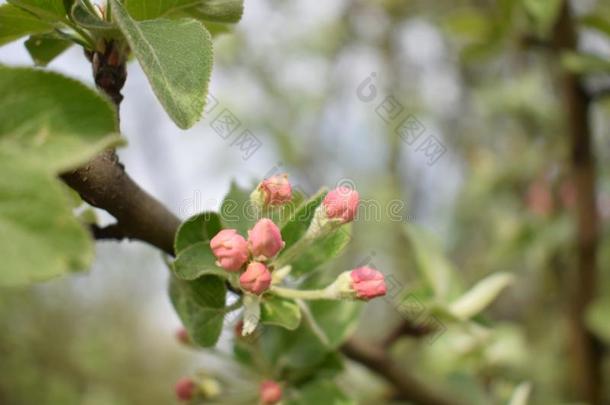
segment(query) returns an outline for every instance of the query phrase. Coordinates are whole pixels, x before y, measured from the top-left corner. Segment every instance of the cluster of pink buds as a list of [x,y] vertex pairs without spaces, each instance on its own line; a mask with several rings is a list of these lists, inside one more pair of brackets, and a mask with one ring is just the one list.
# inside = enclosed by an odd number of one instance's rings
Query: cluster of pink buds
[[[267,262],[274,258],[285,246],[280,230],[274,222],[266,217],[258,221],[248,232],[247,240],[234,229],[226,229],[219,232],[210,242],[210,247],[217,260],[216,264],[226,270],[232,272],[243,271],[239,278],[241,289],[256,295],[260,295],[270,288],[272,279],[271,274],[267,266]],[[278,205],[288,203],[291,198],[291,188],[286,175],[278,175],[263,181],[257,188],[263,195],[265,204]]]
[[260,390],[259,394],[261,403],[265,405],[272,405],[276,404],[281,401],[282,395],[282,389],[280,385],[276,382],[272,380],[267,380],[262,382],[260,386]]

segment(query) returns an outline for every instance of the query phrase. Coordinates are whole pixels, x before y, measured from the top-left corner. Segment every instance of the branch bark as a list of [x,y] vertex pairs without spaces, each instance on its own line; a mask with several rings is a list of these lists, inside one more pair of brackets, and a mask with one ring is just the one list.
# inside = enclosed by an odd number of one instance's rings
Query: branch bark
[[[588,114],[591,101],[578,75],[564,70],[560,78],[563,89],[564,110],[567,118],[570,150],[571,176],[576,188],[577,256],[577,268],[570,276],[569,285],[571,289],[569,296],[570,327],[573,381],[579,398],[593,405],[602,404],[602,346],[595,336],[587,330],[584,320],[587,307],[593,300],[596,294],[596,264],[599,233],[598,227],[599,217],[596,201],[595,181],[596,177],[595,162],[592,144],[592,137]],[[555,26],[553,39],[556,51],[577,50],[577,35],[568,0],[563,2],[561,13]]]
[[[116,218],[117,222],[113,227],[116,236],[119,236],[118,229],[122,238],[137,239],[148,243],[173,256],[173,239],[180,222],[178,218],[153,197],[138,186],[125,171],[114,150],[107,150],[94,158],[84,166],[60,176],[66,183],[80,194],[84,201],[96,207],[104,209]],[[96,52],[87,55],[92,63],[93,74],[96,84],[115,104],[118,116],[122,98],[121,91],[126,79],[125,54],[112,42],[108,42],[102,52]]]
[[353,338],[346,343],[341,347],[342,353],[351,359],[363,365],[385,379],[393,385],[397,393],[396,399],[411,401],[418,404],[431,405],[455,405],[458,403],[445,398],[431,390],[399,368],[381,347],[367,344]]

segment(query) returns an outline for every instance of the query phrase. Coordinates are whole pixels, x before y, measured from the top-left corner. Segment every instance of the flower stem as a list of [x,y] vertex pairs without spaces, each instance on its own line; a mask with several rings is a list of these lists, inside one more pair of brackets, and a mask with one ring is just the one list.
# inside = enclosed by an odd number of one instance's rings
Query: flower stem
[[329,300],[336,299],[338,298],[328,293],[328,289],[314,290],[298,290],[280,287],[272,287],[270,291],[275,294],[282,297],[296,299],[315,300],[325,299]]

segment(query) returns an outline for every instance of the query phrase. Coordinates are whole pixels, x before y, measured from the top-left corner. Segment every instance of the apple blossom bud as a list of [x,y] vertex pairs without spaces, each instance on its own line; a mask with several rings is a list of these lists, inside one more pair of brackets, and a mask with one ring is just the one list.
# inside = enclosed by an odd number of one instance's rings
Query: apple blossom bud
[[281,400],[282,396],[282,389],[280,385],[276,382],[271,380],[266,380],[261,383],[260,388],[260,399],[262,404],[266,405],[270,405],[277,404]]
[[324,199],[322,204],[325,210],[326,216],[331,219],[337,219],[344,223],[351,222],[355,217],[359,202],[359,196],[358,192],[348,187],[342,186],[328,192]]
[[189,377],[181,377],[177,382],[175,386],[175,393],[178,399],[182,401],[190,401],[194,397],[196,390],[196,385],[194,381]]
[[185,328],[181,328],[177,330],[175,334],[176,338],[179,342],[183,344],[188,345],[191,343],[190,338],[186,329]]
[[356,293],[357,297],[364,300],[368,300],[376,297],[386,295],[386,287],[384,277],[382,273],[369,267],[361,267],[355,269],[350,272],[351,282],[352,280],[351,287]]
[[285,204],[291,201],[292,197],[292,188],[287,174],[278,174],[264,180],[260,183],[251,195],[251,199],[257,206],[277,206]]
[[268,289],[271,283],[271,274],[264,264],[257,262],[251,262],[247,267],[246,271],[240,275],[240,284],[243,289],[255,295],[260,295]]
[[211,240],[210,245],[213,253],[217,259],[216,265],[230,271],[237,271],[245,264],[248,259],[248,248],[246,240],[233,229],[226,229],[221,231]]
[[257,260],[266,260],[273,257],[284,247],[285,243],[283,242],[279,228],[270,219],[264,218],[259,220],[252,229],[248,231],[248,246],[253,257]]

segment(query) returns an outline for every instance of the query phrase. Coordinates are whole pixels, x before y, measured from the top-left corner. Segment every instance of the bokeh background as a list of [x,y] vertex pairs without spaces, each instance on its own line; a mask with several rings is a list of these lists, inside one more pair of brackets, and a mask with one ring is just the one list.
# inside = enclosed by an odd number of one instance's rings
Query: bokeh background
[[[517,282],[487,311],[497,328],[492,340],[483,343],[470,341],[462,332],[449,329],[432,344],[404,339],[393,350],[401,365],[424,380],[473,404],[493,403],[490,398],[507,398],[517,382],[532,381],[534,404],[569,403],[566,327],[565,273],[574,267],[574,189],[569,177],[569,147],[558,76],[561,62],[543,43],[553,19],[515,0],[493,1],[340,0],[315,1],[246,0],[244,17],[233,33],[217,37],[211,91],[216,107],[189,131],[178,130],[158,104],[137,62],[129,64],[122,108],[122,131],[130,144],[118,152],[131,177],[183,219],[206,209],[217,209],[232,179],[249,186],[272,172],[287,171],[298,188],[310,194],[323,185],[353,184],[365,200],[377,203],[382,213],[359,218],[348,253],[331,265],[345,270],[367,259],[394,277],[406,291],[418,288],[408,249],[404,249],[404,223],[417,223],[435,235],[465,286],[492,272],[507,271],[517,275]],[[218,349],[198,353],[179,344],[173,335],[180,325],[167,296],[168,272],[157,250],[138,242],[99,242],[95,266],[90,271],[24,289],[0,291],[0,404],[174,404],[173,382],[182,375],[202,370],[237,380],[244,391],[256,389],[246,374],[225,358],[233,331],[230,324]],[[609,303],[610,241],[610,188],[608,160],[610,153],[610,97],[595,100],[590,115],[597,161],[598,206],[601,214],[600,293]],[[401,315],[389,300],[375,300],[366,307],[356,335],[373,341],[400,321]],[[383,383],[353,364],[341,381],[363,403],[378,403]],[[75,46],[47,67],[92,84],[90,64]],[[580,30],[580,47],[603,58],[610,59],[610,38],[593,29]],[[212,121],[225,108],[242,123],[234,136],[224,140],[213,130]],[[0,63],[12,65],[32,64],[21,41],[0,49]],[[576,15],[610,15],[608,1],[572,1]],[[249,157],[232,140],[246,128],[260,140],[260,147]],[[423,133],[413,145],[395,131],[404,119],[416,120]],[[602,338],[610,340],[610,306],[601,305],[593,322]],[[591,92],[610,86],[610,75],[602,70],[587,77]],[[443,151],[432,157],[418,144],[432,138]],[[100,222],[109,223],[113,219],[99,211]]]

